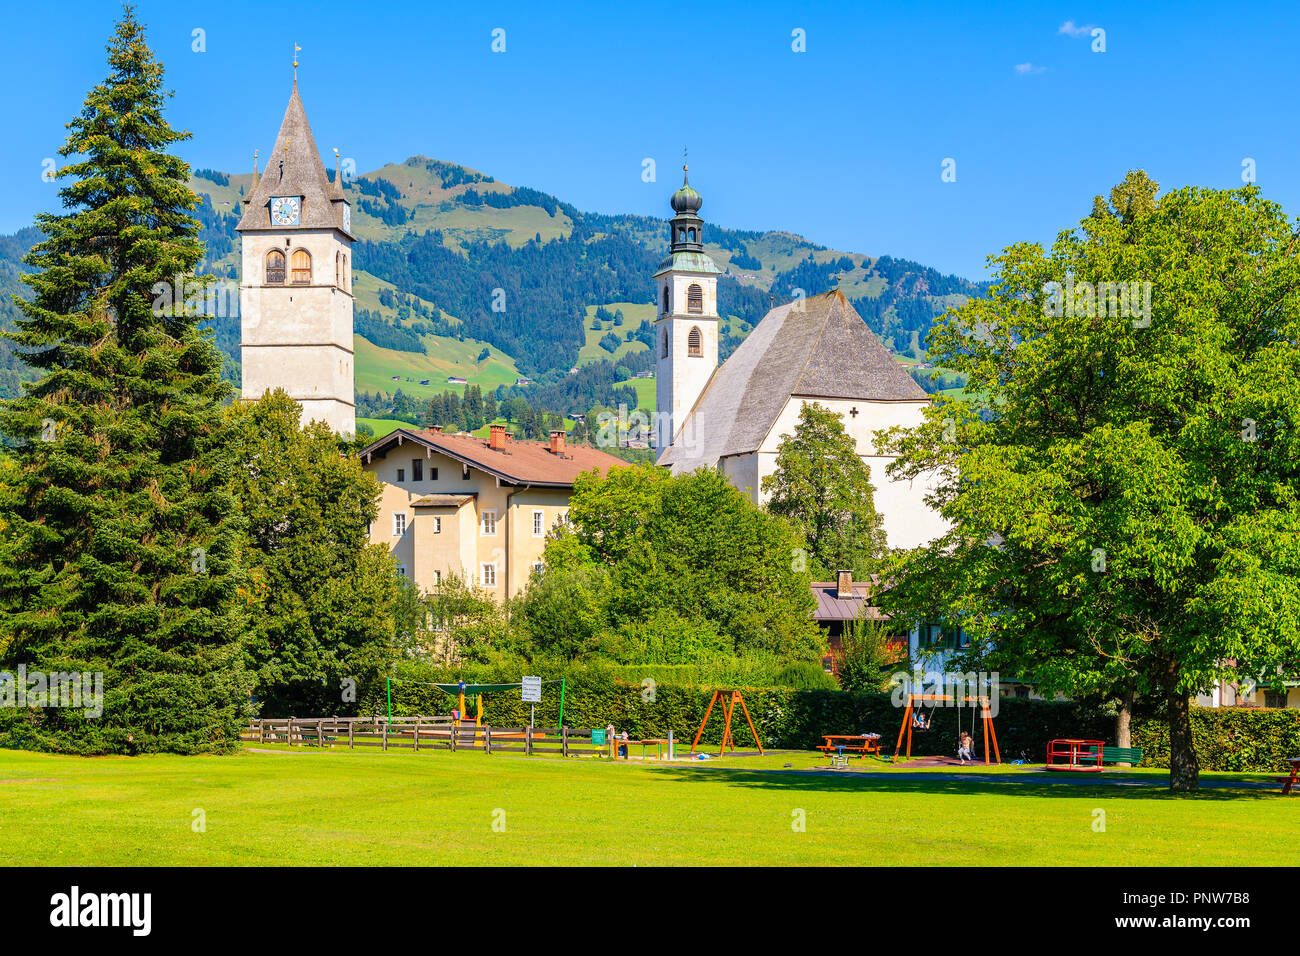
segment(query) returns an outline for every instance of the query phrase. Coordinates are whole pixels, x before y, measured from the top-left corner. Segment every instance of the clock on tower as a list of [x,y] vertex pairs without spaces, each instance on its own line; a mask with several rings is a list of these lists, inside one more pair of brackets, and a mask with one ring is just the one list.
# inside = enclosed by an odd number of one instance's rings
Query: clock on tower
[[299,224],[301,213],[301,197],[293,196],[291,197],[272,197],[270,205],[271,219],[274,224],[280,226],[295,226]]

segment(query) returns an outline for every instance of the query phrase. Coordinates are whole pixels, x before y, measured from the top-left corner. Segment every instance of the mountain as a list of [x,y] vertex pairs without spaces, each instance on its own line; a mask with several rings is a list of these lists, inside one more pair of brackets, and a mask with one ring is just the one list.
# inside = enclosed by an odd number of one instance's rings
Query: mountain
[[[665,221],[646,216],[591,214],[533,188],[510,186],[478,171],[424,156],[362,174],[345,185],[353,206],[357,392],[366,408],[390,405],[394,392],[420,403],[450,388],[450,377],[560,412],[584,411],[594,405],[654,408],[653,381],[636,375],[652,368],[653,275],[667,248]],[[983,291],[982,285],[910,261],[827,249],[791,232],[734,231],[709,223],[707,249],[724,272],[718,284],[724,360],[769,308],[798,294],[814,295],[838,286],[888,347],[919,359],[924,336],[937,314]],[[202,200],[197,211],[208,253],[203,271],[237,281],[239,268],[238,216],[253,176],[196,169],[190,183]],[[39,234],[29,229],[0,240],[0,291],[17,290],[21,256]],[[239,381],[239,316],[218,314],[209,320],[232,381]],[[13,394],[26,369],[0,344],[0,396]],[[13,305],[0,306],[0,324],[12,321]]]

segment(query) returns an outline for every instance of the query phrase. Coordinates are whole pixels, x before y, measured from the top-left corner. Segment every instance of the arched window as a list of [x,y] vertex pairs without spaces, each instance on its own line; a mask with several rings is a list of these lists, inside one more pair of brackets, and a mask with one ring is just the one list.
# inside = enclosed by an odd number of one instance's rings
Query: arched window
[[666,328],[661,331],[661,357],[667,358],[669,354],[669,342]]
[[336,252],[335,264],[336,270],[336,285],[341,287],[342,269],[341,267],[342,259],[341,253]]
[[703,357],[702,340],[702,335],[699,327],[693,327],[688,336],[688,357]]
[[686,229],[683,227],[679,227],[678,236],[679,241],[685,241],[686,237]]
[[297,284],[311,284],[311,256],[305,249],[296,249],[292,255],[292,283]]
[[696,238],[696,231],[694,227],[688,228],[688,239],[690,242],[694,242]]
[[670,305],[669,290],[667,285],[664,286],[662,298],[662,313],[667,314],[670,310]]
[[279,284],[285,282],[285,256],[279,249],[273,249],[267,253],[265,260],[266,284]]
[[696,284],[689,285],[687,297],[688,313],[703,313],[703,298],[701,285]]

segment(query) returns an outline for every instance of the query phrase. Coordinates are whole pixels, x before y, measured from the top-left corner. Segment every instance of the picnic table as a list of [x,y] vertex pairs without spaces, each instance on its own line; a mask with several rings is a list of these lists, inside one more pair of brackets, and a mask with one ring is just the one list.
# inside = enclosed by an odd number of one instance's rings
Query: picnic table
[[1278,782],[1283,784],[1282,795],[1292,795],[1295,790],[1295,785],[1300,774],[1300,756],[1297,757],[1287,758],[1292,768],[1289,777],[1282,777],[1276,778]]
[[828,756],[838,755],[843,756],[844,751],[856,752],[863,758],[869,754],[880,755],[882,738],[878,735],[845,735],[823,734],[824,744],[815,748],[823,751]]

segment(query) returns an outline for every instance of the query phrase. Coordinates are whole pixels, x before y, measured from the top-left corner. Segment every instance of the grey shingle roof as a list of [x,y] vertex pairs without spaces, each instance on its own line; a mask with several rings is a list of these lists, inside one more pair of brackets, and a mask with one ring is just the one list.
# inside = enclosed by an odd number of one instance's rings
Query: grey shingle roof
[[[237,230],[244,231],[275,228],[270,221],[269,201],[273,196],[303,196],[299,228],[342,228],[341,203],[331,203],[334,192],[324,169],[299,93],[296,81],[273,149],[257,185],[249,197]],[[337,197],[342,197],[340,185]]]
[[659,464],[683,471],[716,464],[720,458],[757,451],[791,396],[869,401],[928,401],[928,396],[875,336],[839,290],[773,308],[715,373],[685,423],[675,423],[676,441],[659,457]]

